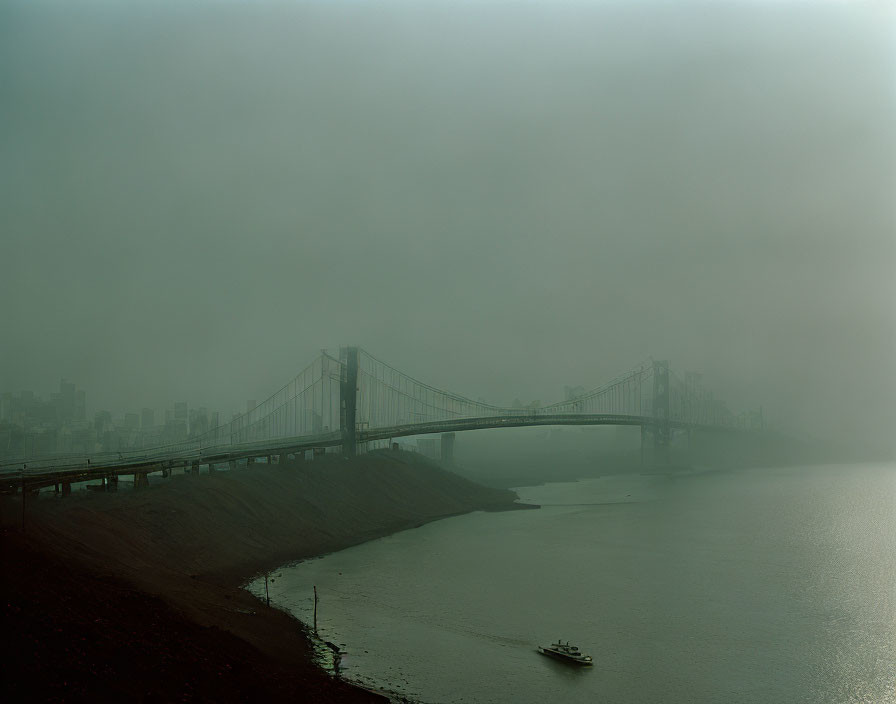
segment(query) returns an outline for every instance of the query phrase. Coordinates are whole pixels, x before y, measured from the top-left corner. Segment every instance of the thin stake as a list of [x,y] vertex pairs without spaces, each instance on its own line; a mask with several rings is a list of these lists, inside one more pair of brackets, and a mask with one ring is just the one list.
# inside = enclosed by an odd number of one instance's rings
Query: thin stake
[[265,585],[266,599],[267,605],[269,608],[270,604],[270,600],[268,586],[268,575],[266,572],[265,577]]
[[314,610],[313,625],[315,634],[317,634],[317,611],[318,597],[316,588],[316,584],[313,588],[314,592]]
[[23,464],[23,468],[21,476],[22,494],[22,531],[25,532],[25,503],[26,499],[25,476],[25,470],[27,467],[27,465]]

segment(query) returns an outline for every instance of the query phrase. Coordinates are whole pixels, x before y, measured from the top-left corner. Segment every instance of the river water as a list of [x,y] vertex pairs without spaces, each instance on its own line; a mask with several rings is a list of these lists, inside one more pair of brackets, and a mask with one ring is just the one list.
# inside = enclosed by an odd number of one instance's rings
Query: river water
[[[443,520],[279,570],[270,586],[272,600],[310,624],[313,617],[312,586],[319,588],[319,634],[342,647],[341,673],[345,678],[424,702],[662,702],[791,703],[860,702],[896,704],[896,465],[868,464],[660,475],[622,475],[518,489],[522,501],[543,504],[540,510],[471,514]],[[560,638],[578,645],[595,659],[594,668],[576,668],[536,654],[535,647]],[[263,580],[250,588],[263,595]]]

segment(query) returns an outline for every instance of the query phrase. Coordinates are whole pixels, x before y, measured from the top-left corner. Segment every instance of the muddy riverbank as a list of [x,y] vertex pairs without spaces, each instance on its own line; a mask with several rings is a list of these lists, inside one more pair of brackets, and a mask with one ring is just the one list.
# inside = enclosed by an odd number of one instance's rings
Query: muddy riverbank
[[515,507],[513,492],[479,486],[409,453],[380,451],[350,460],[334,455],[307,462],[255,466],[212,475],[171,477],[140,491],[80,492],[64,499],[45,495],[27,504],[25,533],[18,527],[21,504],[9,499],[2,508],[4,626],[2,692],[6,701],[323,701],[346,702],[381,701],[378,697],[333,679],[315,667],[305,627],[283,612],[268,608],[241,588],[251,578],[284,563],[329,552],[442,517],[477,510],[502,510]]

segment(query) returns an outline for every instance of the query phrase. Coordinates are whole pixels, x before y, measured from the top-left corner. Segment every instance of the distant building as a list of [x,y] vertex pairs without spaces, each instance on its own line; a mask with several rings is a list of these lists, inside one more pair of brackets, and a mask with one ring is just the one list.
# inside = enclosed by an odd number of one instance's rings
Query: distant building
[[74,421],[82,421],[86,419],[86,392],[82,390],[76,390],[75,384],[67,382],[63,379],[60,383],[60,391],[51,395],[49,404],[54,408],[55,422],[61,426]]
[[85,420],[80,420],[69,424],[60,430],[57,445],[57,450],[74,453],[75,452],[89,453],[95,448],[96,438],[95,431],[89,422]]
[[189,435],[194,436],[205,434],[209,429],[209,422],[207,409],[203,407],[196,409],[191,409],[189,413]]
[[154,427],[154,413],[153,409],[147,408],[143,408],[141,412],[141,429],[146,430]]
[[112,417],[110,411],[100,410],[95,413],[94,418],[94,427],[98,437],[112,428]]
[[60,383],[59,403],[57,417],[61,423],[65,423],[74,419],[75,407],[75,384],[66,382],[63,378]]
[[85,421],[87,417],[86,410],[86,390],[79,390],[75,392],[74,415],[74,420],[80,422]]
[[163,440],[166,442],[179,442],[185,440],[188,434],[187,430],[187,422],[185,419],[175,418],[168,423],[166,423],[163,435]]

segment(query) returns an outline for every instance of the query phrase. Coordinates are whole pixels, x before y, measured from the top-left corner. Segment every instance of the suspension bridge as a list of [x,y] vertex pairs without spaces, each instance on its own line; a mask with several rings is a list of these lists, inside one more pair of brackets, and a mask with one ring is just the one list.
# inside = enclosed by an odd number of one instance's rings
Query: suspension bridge
[[325,351],[274,394],[251,410],[205,433],[174,444],[137,447],[85,456],[52,456],[25,458],[0,463],[0,487],[3,491],[30,490],[99,478],[116,481],[119,474],[133,474],[135,486],[145,485],[147,473],[183,467],[197,474],[203,464],[212,472],[217,465],[264,457],[304,456],[305,452],[340,447],[345,455],[354,455],[407,436],[442,433],[449,459],[455,432],[468,430],[555,425],[607,425],[640,427],[642,442],[664,451],[677,431],[733,429],[738,421],[722,402],[701,387],[699,374],[688,373],[679,378],[665,361],[648,361],[589,391],[574,394],[560,402],[542,406],[512,407],[496,406],[433,387],[407,375],[358,347],[342,347],[336,355]]

